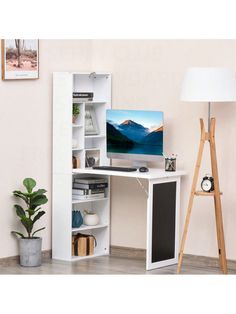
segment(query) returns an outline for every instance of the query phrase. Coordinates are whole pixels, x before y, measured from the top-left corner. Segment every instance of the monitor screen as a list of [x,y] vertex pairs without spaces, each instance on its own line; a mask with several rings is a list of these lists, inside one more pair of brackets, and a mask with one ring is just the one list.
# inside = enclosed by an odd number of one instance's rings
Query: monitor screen
[[107,150],[108,156],[124,154],[134,155],[138,157],[145,156],[152,156],[163,155],[163,112],[157,111],[126,110],[107,110],[106,122],[107,132]]

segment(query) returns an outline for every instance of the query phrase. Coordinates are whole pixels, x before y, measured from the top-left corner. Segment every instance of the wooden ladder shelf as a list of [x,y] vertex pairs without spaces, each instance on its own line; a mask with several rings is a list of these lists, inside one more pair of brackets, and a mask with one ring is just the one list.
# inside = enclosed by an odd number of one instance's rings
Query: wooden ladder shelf
[[[183,233],[180,247],[179,258],[177,273],[180,273],[183,258],[183,254],[190,220],[191,213],[193,205],[194,196],[214,196],[214,200],[216,225],[218,245],[218,250],[220,267],[223,273],[227,275],[227,264],[225,246],[223,226],[222,212],[221,205],[221,198],[222,192],[220,192],[218,171],[217,164],[216,152],[215,137],[215,118],[211,118],[210,125],[210,131],[205,133],[205,129],[203,119],[200,119],[201,132],[201,136],[198,154],[197,160],[195,168],[191,191],[189,200]],[[199,175],[199,172],[201,164],[203,151],[205,142],[209,142],[210,148],[211,163],[212,175],[214,179],[214,191],[209,193],[201,191],[196,191],[196,187]]]

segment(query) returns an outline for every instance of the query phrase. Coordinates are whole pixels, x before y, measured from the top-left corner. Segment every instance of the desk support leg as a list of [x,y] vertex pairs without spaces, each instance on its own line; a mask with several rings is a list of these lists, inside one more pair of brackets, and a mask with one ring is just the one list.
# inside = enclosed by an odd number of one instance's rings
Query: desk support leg
[[147,269],[152,269],[177,263],[177,255],[176,244],[177,228],[176,224],[177,220],[177,209],[178,199],[177,194],[179,190],[177,186],[179,181],[177,178],[173,179],[170,178],[166,179],[149,181],[149,196],[147,204]]

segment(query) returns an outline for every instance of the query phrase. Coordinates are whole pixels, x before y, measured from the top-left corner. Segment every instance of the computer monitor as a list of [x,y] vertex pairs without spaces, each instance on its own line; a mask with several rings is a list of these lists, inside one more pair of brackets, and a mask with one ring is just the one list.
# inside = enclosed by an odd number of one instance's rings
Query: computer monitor
[[133,165],[144,165],[148,161],[157,160],[157,156],[163,156],[163,112],[159,111],[128,110],[107,110],[106,118],[107,146],[107,156],[110,158],[124,159],[133,160]]

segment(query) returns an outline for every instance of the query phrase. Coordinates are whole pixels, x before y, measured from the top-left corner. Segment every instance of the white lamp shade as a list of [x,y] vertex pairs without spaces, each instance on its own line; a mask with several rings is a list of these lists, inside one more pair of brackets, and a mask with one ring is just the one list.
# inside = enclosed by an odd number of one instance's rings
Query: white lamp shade
[[236,101],[236,84],[235,73],[231,69],[225,68],[219,68],[211,67],[213,68],[203,67],[194,67],[187,70],[182,87],[181,100],[185,101],[196,102],[227,102]]

